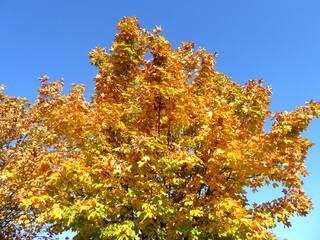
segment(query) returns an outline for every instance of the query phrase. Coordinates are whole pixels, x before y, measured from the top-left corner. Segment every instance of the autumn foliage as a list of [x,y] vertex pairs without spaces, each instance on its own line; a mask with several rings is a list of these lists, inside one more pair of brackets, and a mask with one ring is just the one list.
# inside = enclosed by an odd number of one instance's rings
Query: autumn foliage
[[[103,48],[97,48],[90,52],[90,62],[99,69],[95,79],[95,92],[89,102],[84,97],[85,86],[75,85],[68,94],[63,93],[63,81],[49,81],[45,75],[40,80],[39,95],[33,105],[24,100],[0,94],[1,171],[0,180],[0,231],[4,239],[18,239],[21,234],[37,234],[45,231],[53,235],[70,229],[77,233],[76,239],[275,239],[270,230],[279,222],[290,226],[289,218],[307,214],[313,205],[304,192],[301,178],[307,175],[305,160],[308,150],[312,144],[301,135],[311,120],[320,115],[320,103],[311,102],[291,112],[269,112],[271,89],[264,86],[262,81],[249,80],[245,85],[238,84],[213,68],[216,55],[194,47],[193,43],[185,42],[175,50],[162,35],[159,26],[150,33],[139,26],[136,18],[123,18],[118,25],[118,32],[110,51]],[[266,184],[282,190],[282,196],[271,201],[260,204],[250,204],[247,198],[247,191],[257,191]],[[264,130],[266,119],[272,119],[271,131]]]

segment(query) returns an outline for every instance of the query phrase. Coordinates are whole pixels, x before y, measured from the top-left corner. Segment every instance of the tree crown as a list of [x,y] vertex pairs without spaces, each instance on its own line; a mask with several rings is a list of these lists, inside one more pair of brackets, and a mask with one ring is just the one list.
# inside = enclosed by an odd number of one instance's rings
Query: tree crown
[[[45,75],[40,80],[39,95],[35,104],[29,104],[19,99],[1,95],[0,113],[3,120],[0,124],[2,138],[1,161],[1,182],[4,187],[0,193],[0,198],[6,202],[16,201],[19,213],[11,226],[21,226],[27,232],[36,232],[46,227],[48,232],[54,234],[70,229],[77,233],[75,239],[275,239],[270,230],[278,221],[290,227],[290,217],[297,215],[306,215],[313,205],[304,192],[301,176],[306,176],[305,159],[312,144],[301,135],[311,120],[320,115],[320,105],[312,101],[294,111],[273,113],[269,109],[271,88],[263,86],[263,81],[251,80],[241,86],[214,68],[216,54],[209,53],[203,49],[195,49],[193,43],[185,42],[175,50],[161,34],[161,29],[157,27],[151,33],[141,28],[135,18],[122,18],[118,25],[118,33],[110,51],[98,47],[89,53],[90,62],[99,69],[95,79],[95,92],[90,102],[84,99],[85,86],[77,85],[67,94],[63,94],[63,81],[50,82]],[[260,204],[250,204],[247,198],[247,190],[258,191],[262,186],[269,185],[282,189],[283,196]],[[265,120],[269,118],[274,122],[270,131],[264,131]]]

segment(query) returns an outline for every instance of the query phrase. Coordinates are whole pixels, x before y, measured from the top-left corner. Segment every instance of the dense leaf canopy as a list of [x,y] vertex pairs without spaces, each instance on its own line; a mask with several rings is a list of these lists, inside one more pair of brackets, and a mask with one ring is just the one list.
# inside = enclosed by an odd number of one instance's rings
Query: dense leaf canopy
[[[68,94],[63,93],[63,81],[50,82],[47,76],[40,77],[41,86],[35,104],[30,104],[23,99],[0,95],[0,138],[1,144],[0,177],[0,228],[3,238],[18,239],[20,235],[41,233],[45,227],[48,233],[55,234],[70,230],[77,233],[75,239],[275,239],[270,231],[279,221],[290,227],[290,216],[306,215],[313,205],[302,189],[302,177],[307,175],[305,160],[308,150],[312,144],[301,135],[311,120],[320,115],[320,105],[313,101],[293,111],[273,113],[269,111],[271,89],[264,86],[262,81],[251,80],[242,86],[214,69],[215,54],[211,54],[202,49],[195,49],[193,43],[185,42],[175,50],[162,35],[159,26],[150,33],[138,25],[137,18],[122,18],[118,25],[118,33],[110,51],[98,47],[90,53],[90,62],[99,69],[95,79],[95,91],[90,102],[84,98],[85,86],[75,85]],[[247,198],[247,191],[257,191],[267,184],[283,191],[281,197],[259,204],[250,204]],[[272,119],[271,131],[264,130],[266,119]]]

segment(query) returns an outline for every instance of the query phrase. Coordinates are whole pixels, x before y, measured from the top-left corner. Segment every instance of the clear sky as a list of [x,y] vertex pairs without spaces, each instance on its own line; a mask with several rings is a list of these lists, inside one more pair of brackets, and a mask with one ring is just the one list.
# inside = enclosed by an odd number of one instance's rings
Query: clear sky
[[[96,0],[27,0],[0,0],[0,83],[7,87],[6,93],[25,97],[34,102],[39,76],[46,74],[53,79],[64,77],[66,85],[73,83],[82,83],[88,86],[88,96],[94,88],[92,78],[97,70],[88,64],[88,51],[97,46],[103,46],[109,49],[116,31],[115,26],[122,16],[138,16],[141,25],[149,29],[156,25],[162,25],[165,37],[176,47],[182,41],[192,41],[212,52],[218,52],[220,56],[217,60],[217,69],[238,82],[243,83],[249,79],[264,79],[267,85],[273,86],[273,93],[271,110],[276,111],[291,110],[311,99],[320,101],[320,81],[319,77],[320,63],[320,0],[210,0],[195,1],[187,0],[172,0],[150,1],[136,0],[118,1]],[[307,164],[310,174],[305,180],[305,190],[314,200],[314,209],[307,217],[294,219],[292,228],[288,229],[281,226],[274,230],[279,237],[286,237],[290,240],[318,240],[320,219],[320,193],[319,189],[320,175],[320,119],[313,122],[308,131],[304,135],[317,144],[310,150]],[[267,191],[252,197],[259,199],[272,199],[274,191]]]

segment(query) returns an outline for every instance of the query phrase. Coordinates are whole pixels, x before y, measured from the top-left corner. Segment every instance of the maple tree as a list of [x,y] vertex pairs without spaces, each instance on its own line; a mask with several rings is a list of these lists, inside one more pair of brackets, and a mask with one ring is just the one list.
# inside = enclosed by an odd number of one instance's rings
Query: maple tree
[[[312,207],[311,200],[304,194],[302,177],[307,175],[305,160],[308,150],[312,144],[301,135],[311,120],[320,115],[320,104],[312,101],[294,111],[272,113],[269,109],[271,89],[264,86],[262,81],[249,80],[245,85],[238,84],[214,68],[216,54],[211,54],[202,49],[195,49],[193,43],[185,42],[175,50],[161,34],[161,30],[158,26],[151,33],[141,28],[135,17],[122,19],[118,25],[118,33],[110,51],[103,48],[97,48],[89,53],[90,62],[99,69],[95,79],[95,92],[90,102],[84,98],[85,86],[75,85],[68,94],[63,93],[63,81],[49,81],[46,75],[40,79],[39,95],[33,105],[24,100],[1,95],[1,174],[0,211],[6,212],[0,220],[0,228],[6,219],[10,220],[12,229],[21,227],[24,233],[40,232],[44,227],[52,235],[71,230],[77,234],[74,239],[276,239],[271,230],[278,221],[290,227],[290,217],[298,215],[306,215]],[[259,204],[250,204],[247,198],[247,190],[257,191],[266,184],[281,189],[284,196]],[[273,123],[270,131],[263,130],[267,118],[272,118]],[[6,217],[8,202],[14,213],[12,220]]]
[[[8,157],[9,159],[12,152],[11,146],[13,141],[20,141],[22,131],[22,124],[25,114],[25,110],[28,104],[26,100],[8,96],[4,95],[3,91],[4,87],[1,87],[0,92],[0,114],[1,118],[0,125],[0,142],[1,148],[0,157],[1,155],[0,164],[0,173],[2,174],[6,166]],[[18,203],[15,198],[17,189],[15,185],[8,184],[3,178],[5,176],[1,176],[0,182],[1,186],[0,191],[0,239],[13,238],[18,234],[19,230],[19,226],[13,226],[13,221],[19,217],[20,217],[23,212],[20,205]]]

